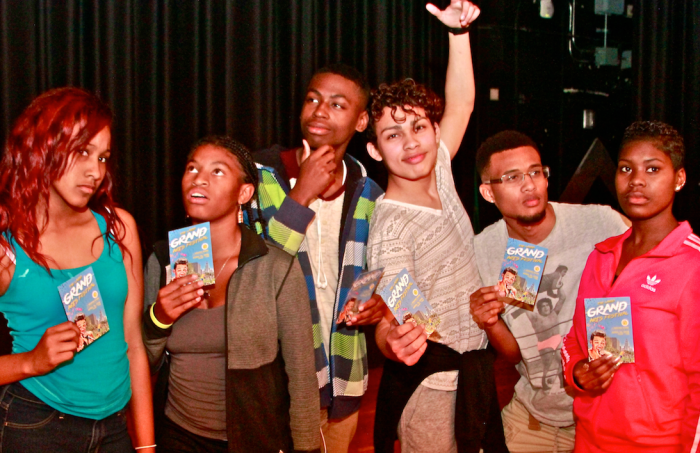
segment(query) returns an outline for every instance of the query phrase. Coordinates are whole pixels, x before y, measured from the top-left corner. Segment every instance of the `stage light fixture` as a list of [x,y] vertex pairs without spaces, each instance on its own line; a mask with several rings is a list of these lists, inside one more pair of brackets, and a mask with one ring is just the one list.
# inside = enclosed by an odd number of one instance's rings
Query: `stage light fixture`
[[547,19],[551,19],[553,16],[554,12],[554,8],[553,1],[551,0],[540,0],[540,16],[543,18]]

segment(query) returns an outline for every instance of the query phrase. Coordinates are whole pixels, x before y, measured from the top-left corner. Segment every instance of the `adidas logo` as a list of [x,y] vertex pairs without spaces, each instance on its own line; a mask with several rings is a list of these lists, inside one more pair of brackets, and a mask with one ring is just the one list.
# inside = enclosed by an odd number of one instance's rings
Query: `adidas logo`
[[652,277],[648,276],[646,278],[646,284],[642,284],[641,287],[645,289],[649,290],[653,292],[656,292],[655,286],[661,282],[661,280],[657,278],[656,274]]

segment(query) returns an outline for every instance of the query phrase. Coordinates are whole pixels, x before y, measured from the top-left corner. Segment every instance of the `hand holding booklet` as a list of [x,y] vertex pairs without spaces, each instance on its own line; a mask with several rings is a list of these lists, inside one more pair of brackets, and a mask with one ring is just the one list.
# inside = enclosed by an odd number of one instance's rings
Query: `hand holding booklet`
[[336,321],[336,324],[347,322],[355,315],[359,314],[359,308],[361,304],[367,302],[373,295],[383,272],[383,268],[377,270],[362,272],[353,283],[349,292],[345,300],[345,304]]
[[515,301],[534,306],[536,299],[548,252],[546,248],[515,239],[509,237],[498,281],[499,291],[499,296],[505,298],[507,302],[511,303]]
[[437,341],[442,338],[437,330],[441,321],[439,315],[435,312],[418,287],[415,281],[406,269],[403,269],[380,293],[384,301],[400,325],[410,321],[416,325],[423,325],[430,340]]
[[586,320],[586,327],[589,361],[608,355],[614,355],[620,357],[622,363],[635,363],[630,297],[609,297],[607,298],[590,298],[584,299]]

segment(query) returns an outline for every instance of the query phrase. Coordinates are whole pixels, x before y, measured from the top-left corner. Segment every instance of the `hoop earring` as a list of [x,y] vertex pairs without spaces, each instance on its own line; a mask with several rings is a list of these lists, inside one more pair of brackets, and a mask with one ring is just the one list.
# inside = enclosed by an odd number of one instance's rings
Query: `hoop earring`
[[244,223],[243,209],[242,205],[239,204],[238,219],[238,223],[240,224]]

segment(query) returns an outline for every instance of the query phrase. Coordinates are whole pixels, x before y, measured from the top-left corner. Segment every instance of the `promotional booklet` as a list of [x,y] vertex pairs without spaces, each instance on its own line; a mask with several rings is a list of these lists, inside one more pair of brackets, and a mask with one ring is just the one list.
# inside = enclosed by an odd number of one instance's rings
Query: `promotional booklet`
[[630,297],[618,297],[614,298],[584,298],[589,361],[592,361],[604,355],[615,355],[621,357],[621,363],[635,363],[633,333],[630,301]]
[[87,269],[57,287],[68,320],[75,323],[81,331],[80,342],[77,350],[78,352],[109,331],[109,327],[102,299],[92,267],[88,267]]
[[359,313],[359,307],[362,303],[366,302],[372,297],[383,272],[383,268],[377,270],[362,272],[353,283],[346,298],[344,308],[339,314],[336,323],[339,324],[343,322],[347,322],[352,316]]
[[406,322],[411,322],[417,325],[424,325],[429,339],[435,341],[441,339],[441,335],[437,331],[441,321],[438,315],[434,313],[431,306],[418,287],[415,281],[405,268],[379,293],[400,325]]
[[173,278],[177,278],[196,273],[206,286],[214,285],[215,279],[210,230],[210,223],[206,222],[168,232],[169,239],[170,265],[166,280],[168,284]]
[[524,303],[530,306],[534,306],[536,299],[548,252],[546,248],[515,239],[509,238],[507,244],[503,262],[498,279],[499,293],[510,303],[516,301]]

